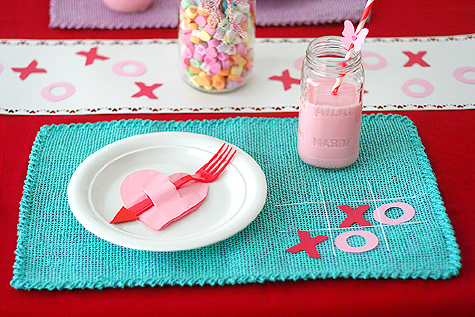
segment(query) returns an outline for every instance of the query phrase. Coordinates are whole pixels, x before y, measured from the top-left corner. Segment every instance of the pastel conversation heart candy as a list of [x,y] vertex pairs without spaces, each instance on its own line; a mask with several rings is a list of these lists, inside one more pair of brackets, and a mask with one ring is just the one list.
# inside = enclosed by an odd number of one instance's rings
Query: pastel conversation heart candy
[[144,199],[148,196],[155,205],[138,216],[140,220],[155,230],[160,230],[177,220],[196,210],[202,204],[206,197],[208,192],[208,184],[195,181],[191,181],[178,189],[171,183],[186,174],[178,173],[167,176],[160,173],[154,170],[140,170],[127,176],[120,188],[120,193],[125,207],[129,208]]
[[212,58],[216,58],[218,55],[218,51],[213,47],[209,46],[206,50],[205,54],[206,54],[207,57]]
[[214,74],[218,74],[221,71],[222,67],[220,63],[215,63],[210,65],[210,72]]
[[195,19],[195,21],[198,25],[202,27],[206,25],[206,18],[200,15],[198,15]]

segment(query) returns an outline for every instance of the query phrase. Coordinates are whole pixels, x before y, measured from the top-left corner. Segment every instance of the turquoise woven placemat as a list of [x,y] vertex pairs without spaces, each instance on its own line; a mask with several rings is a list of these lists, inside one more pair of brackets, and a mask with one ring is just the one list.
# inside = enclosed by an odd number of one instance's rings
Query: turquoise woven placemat
[[[461,265],[458,246],[441,198],[435,178],[414,124],[406,116],[377,114],[362,117],[361,156],[354,165],[339,171],[325,171],[308,166],[299,159],[296,148],[297,118],[233,118],[218,120],[177,122],[130,120],[82,124],[43,126],[39,132],[33,146],[20,211],[16,257],[12,286],[19,289],[60,289],[171,285],[217,285],[284,280],[349,277],[356,278],[423,278],[444,279],[457,275]],[[92,153],[106,145],[129,136],[160,131],[184,131],[204,134],[220,138],[241,148],[254,158],[264,171],[268,184],[268,197],[262,212],[247,228],[228,239],[200,249],[176,252],[153,252],[128,249],[102,240],[85,229],[73,216],[67,203],[67,188],[69,180],[78,165]],[[404,219],[409,213],[406,208],[386,208],[384,215],[391,219],[402,220],[399,224],[384,224],[374,216],[376,207],[394,203],[403,203],[414,208],[415,213],[413,219]],[[353,210],[366,210],[352,228],[338,228],[347,219],[342,204]],[[362,218],[369,223],[365,227]]]

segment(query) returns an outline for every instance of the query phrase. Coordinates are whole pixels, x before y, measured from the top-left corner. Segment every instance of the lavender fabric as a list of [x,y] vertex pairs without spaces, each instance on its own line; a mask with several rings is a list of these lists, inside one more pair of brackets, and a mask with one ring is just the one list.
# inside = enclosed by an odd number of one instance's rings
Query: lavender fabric
[[178,19],[178,4],[177,0],[154,0],[149,9],[139,13],[125,14],[116,12],[111,10],[104,4],[102,0],[50,0],[50,28],[78,29],[127,29],[150,28],[172,28],[177,27]]
[[[150,8],[144,12],[131,14],[123,14],[112,11],[100,0],[50,0],[50,27],[68,29],[125,29],[148,28],[176,28],[178,23],[178,0],[155,0]],[[311,25],[340,22],[348,19],[354,22],[358,21],[364,8],[366,0],[257,0],[256,22],[258,26],[282,26]]]
[[348,19],[354,22],[359,21],[367,0],[257,0],[256,17],[256,22],[258,26],[284,26],[307,25],[315,25],[320,24],[341,22]]

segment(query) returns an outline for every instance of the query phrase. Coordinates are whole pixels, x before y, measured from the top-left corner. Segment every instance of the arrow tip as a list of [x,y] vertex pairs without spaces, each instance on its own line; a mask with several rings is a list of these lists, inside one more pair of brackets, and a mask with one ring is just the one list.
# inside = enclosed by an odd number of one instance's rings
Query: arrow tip
[[110,223],[113,224],[130,221],[139,219],[138,218],[138,216],[128,209],[124,207],[122,207]]

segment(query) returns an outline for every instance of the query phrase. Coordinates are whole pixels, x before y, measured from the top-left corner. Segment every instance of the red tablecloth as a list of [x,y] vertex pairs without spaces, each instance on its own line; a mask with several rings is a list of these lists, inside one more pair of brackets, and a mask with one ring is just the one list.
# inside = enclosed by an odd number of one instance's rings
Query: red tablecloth
[[[348,279],[258,283],[233,286],[169,287],[60,291],[26,291],[13,289],[9,284],[12,277],[19,207],[31,146],[37,131],[43,124],[84,122],[133,118],[161,120],[211,119],[238,115],[232,114],[113,115],[67,116],[0,116],[0,179],[1,183],[0,200],[1,228],[0,232],[2,260],[0,266],[0,316],[7,316],[120,316],[124,315],[197,316],[241,316],[258,315],[265,316],[330,315],[379,316],[398,315],[467,316],[475,311],[475,296],[472,289],[475,284],[475,248],[472,242],[475,238],[475,228],[470,219],[475,205],[474,190],[475,174],[472,162],[475,151],[475,110],[461,110],[457,111],[402,111],[396,113],[408,116],[415,122],[438,181],[440,190],[460,248],[463,266],[458,276],[448,280],[357,280]],[[408,2],[377,0],[374,5],[372,19],[368,25],[371,37],[436,36],[475,33],[475,2],[460,0],[416,0]],[[3,0],[0,9],[0,38],[49,39],[113,39],[176,38],[176,29],[120,30],[71,30],[49,29],[48,0]],[[327,25],[286,28],[258,28],[257,37],[313,37],[341,33],[342,25]],[[294,113],[258,114],[269,116],[296,116],[295,112]]]

